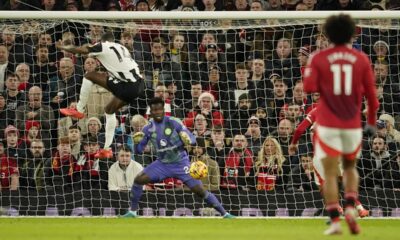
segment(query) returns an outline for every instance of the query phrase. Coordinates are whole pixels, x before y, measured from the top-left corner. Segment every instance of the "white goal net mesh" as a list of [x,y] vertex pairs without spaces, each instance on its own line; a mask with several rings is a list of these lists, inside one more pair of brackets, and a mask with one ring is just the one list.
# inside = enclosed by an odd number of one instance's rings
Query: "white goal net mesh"
[[[209,165],[209,176],[203,180],[205,187],[215,193],[229,212],[245,216],[317,216],[323,214],[323,207],[312,162],[313,151],[309,129],[300,137],[298,151],[290,156],[288,148],[296,127],[318,103],[318,94],[305,95],[301,81],[303,68],[310,54],[328,46],[329,42],[321,31],[319,20],[103,20],[0,20],[1,35],[0,52],[0,162],[0,206],[6,215],[119,215],[129,208],[129,193],[134,175],[156,158],[150,145],[144,155],[132,154],[132,160],[141,165],[124,170],[124,163],[118,159],[118,149],[124,145],[133,150],[132,134],[141,130],[149,117],[147,101],[154,96],[162,97],[166,102],[165,113],[180,119],[197,137],[197,147],[188,150],[192,160],[201,159]],[[361,201],[373,216],[398,216],[400,207],[400,158],[398,153],[400,101],[399,68],[399,27],[397,19],[359,20],[353,47],[369,55],[374,66],[380,103],[378,127],[379,138],[364,138],[362,155],[359,164]],[[111,31],[117,41],[127,47],[138,65],[146,84],[145,96],[117,112],[118,124],[112,145],[114,157],[109,159],[95,159],[94,154],[104,145],[105,107],[113,95],[97,85],[92,88],[85,119],[75,119],[61,115],[58,109],[74,106],[78,100],[83,76],[88,71],[104,71],[96,59],[60,51],[55,48],[55,41],[73,45],[96,44],[105,31]],[[145,215],[215,215],[177,179],[170,178],[147,186],[140,204],[140,212]],[[384,145],[378,145],[379,139],[384,139]]]

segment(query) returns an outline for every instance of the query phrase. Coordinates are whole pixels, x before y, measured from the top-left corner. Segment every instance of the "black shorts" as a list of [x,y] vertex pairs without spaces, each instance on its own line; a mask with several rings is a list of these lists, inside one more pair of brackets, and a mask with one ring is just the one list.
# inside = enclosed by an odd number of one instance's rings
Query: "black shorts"
[[129,104],[134,102],[136,99],[144,96],[144,80],[140,79],[135,82],[126,82],[118,80],[114,81],[110,78],[107,82],[107,86],[111,91],[114,96],[120,99]]

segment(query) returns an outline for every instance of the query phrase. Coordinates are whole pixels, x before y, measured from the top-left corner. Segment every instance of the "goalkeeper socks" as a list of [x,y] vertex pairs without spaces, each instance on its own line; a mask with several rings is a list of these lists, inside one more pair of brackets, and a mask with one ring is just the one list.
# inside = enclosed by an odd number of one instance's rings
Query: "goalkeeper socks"
[[131,211],[136,212],[138,208],[138,204],[143,192],[143,185],[135,184],[134,183],[131,189],[131,208],[130,206]]
[[327,210],[332,223],[334,223],[340,221],[340,215],[339,210],[340,206],[337,202],[335,203],[330,203],[326,205],[326,210]]
[[79,101],[77,105],[77,110],[82,113],[83,113],[88,101],[92,86],[93,86],[93,83],[89,80],[85,78],[83,78],[83,80],[82,85],[80,90]]
[[346,204],[346,208],[349,207],[354,207],[356,202],[358,198],[358,196],[357,192],[346,192],[345,195]]
[[226,212],[226,211],[223,207],[219,200],[215,197],[215,195],[207,191],[206,192],[205,198],[204,198],[207,203],[211,205],[215,209],[223,216],[225,216]]
[[104,149],[106,149],[110,148],[111,145],[114,137],[115,129],[117,125],[117,121],[115,113],[113,114],[106,114],[106,119],[105,136],[105,140]]

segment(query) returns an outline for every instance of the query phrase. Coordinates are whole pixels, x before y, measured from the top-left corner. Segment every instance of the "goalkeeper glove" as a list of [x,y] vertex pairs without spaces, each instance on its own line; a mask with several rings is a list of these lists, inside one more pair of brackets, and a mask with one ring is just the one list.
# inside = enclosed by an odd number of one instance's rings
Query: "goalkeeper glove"
[[374,136],[376,133],[376,126],[368,124],[366,124],[364,128],[364,134],[366,134],[368,136]]
[[185,146],[190,145],[191,145],[191,141],[190,137],[186,132],[182,131],[179,134],[180,137]]
[[142,132],[138,132],[136,133],[132,136],[134,144],[137,144],[141,142],[144,137],[144,133]]

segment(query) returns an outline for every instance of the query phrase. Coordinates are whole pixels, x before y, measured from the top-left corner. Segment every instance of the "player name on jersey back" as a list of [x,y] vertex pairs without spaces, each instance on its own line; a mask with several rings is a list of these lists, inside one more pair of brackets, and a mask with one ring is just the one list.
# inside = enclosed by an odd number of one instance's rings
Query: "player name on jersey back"
[[361,127],[361,108],[363,96],[370,97],[376,96],[375,91],[375,80],[369,59],[364,53],[347,46],[337,46],[318,52],[309,59],[309,63],[305,71],[304,80],[304,90],[307,92],[320,92],[321,96],[316,117],[318,124],[322,126],[337,128],[357,128]]
[[90,52],[89,56],[96,57],[112,76],[114,81],[116,80],[120,81],[129,82],[135,82],[141,78],[139,69],[137,63],[133,60],[131,55],[128,49],[124,46],[120,44],[112,42],[104,42],[98,43],[93,46],[89,48]]

